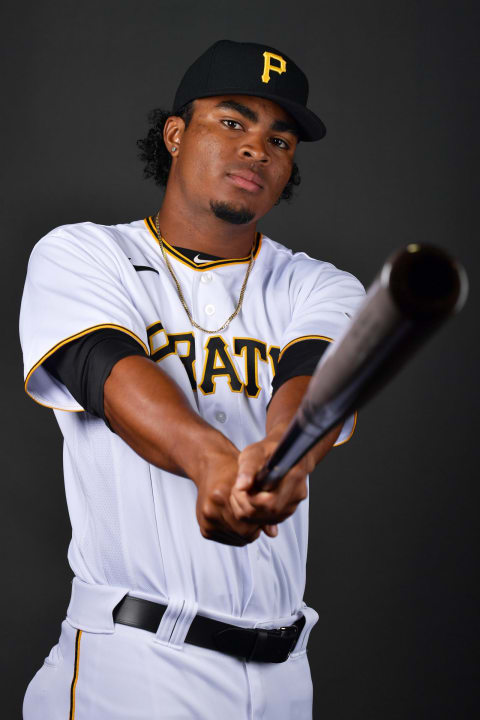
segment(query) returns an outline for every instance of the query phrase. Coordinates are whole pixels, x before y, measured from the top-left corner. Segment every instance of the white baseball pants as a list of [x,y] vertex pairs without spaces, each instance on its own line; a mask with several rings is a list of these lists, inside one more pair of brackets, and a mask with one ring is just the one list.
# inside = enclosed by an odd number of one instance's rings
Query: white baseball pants
[[306,652],[297,655],[280,664],[244,662],[220,653],[186,644],[182,652],[153,642],[153,633],[117,624],[114,633],[105,635],[77,630],[64,620],[59,642],[28,686],[23,706],[24,720],[261,720],[312,720],[312,683]]
[[[60,639],[28,686],[23,705],[23,720],[312,720],[312,683],[308,660],[301,636],[295,651],[284,664],[246,662],[219,652],[183,643],[178,647],[158,642],[154,633],[118,624],[113,625],[108,632],[80,630],[71,625],[71,606],[67,618],[62,624]],[[318,616],[309,616],[303,631],[305,641]]]

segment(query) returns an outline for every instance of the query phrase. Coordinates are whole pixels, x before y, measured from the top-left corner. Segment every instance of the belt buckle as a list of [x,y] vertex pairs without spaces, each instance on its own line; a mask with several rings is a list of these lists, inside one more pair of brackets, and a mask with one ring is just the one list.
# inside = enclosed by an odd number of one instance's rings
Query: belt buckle
[[[257,629],[257,636],[247,660],[248,661],[254,661],[278,663],[284,662],[288,659],[296,644],[298,638],[299,630],[295,624],[291,626],[268,630],[262,629]],[[275,640],[289,640],[288,643],[281,642],[279,643]]]
[[293,626],[279,628],[278,631],[281,637],[290,638],[290,643],[289,648],[287,652],[287,660],[294,648],[295,648],[299,635],[299,628],[295,625],[291,625]]

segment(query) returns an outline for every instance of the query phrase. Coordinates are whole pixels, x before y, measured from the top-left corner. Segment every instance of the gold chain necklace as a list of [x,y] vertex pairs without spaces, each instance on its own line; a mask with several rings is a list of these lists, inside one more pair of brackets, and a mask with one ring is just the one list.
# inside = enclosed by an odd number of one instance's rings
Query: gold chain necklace
[[159,225],[159,213],[157,213],[155,219],[155,225],[162,253],[167,267],[175,283],[178,295],[190,322],[192,326],[208,334],[214,334],[225,330],[233,319],[237,316],[241,309],[248,280],[250,274],[254,263],[254,244],[251,249],[249,262],[243,283],[240,292],[238,303],[233,313],[228,318],[222,326],[215,330],[207,330],[196,323],[192,316],[187,305],[179,282],[171,265],[165,250],[164,241]]

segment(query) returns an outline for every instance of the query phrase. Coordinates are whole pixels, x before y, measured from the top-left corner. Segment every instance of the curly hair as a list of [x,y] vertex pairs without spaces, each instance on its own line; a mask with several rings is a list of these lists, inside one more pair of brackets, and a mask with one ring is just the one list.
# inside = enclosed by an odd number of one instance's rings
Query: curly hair
[[[137,141],[140,160],[144,162],[144,178],[152,178],[156,184],[161,187],[166,186],[172,160],[171,156],[164,143],[163,132],[167,118],[175,114],[183,119],[187,128],[193,116],[193,102],[190,102],[175,113],[166,111],[158,108],[151,111],[148,116],[150,128],[146,137]],[[293,195],[293,189],[300,184],[301,178],[297,164],[293,163],[291,175],[276,204],[278,205],[281,200],[290,200]]]

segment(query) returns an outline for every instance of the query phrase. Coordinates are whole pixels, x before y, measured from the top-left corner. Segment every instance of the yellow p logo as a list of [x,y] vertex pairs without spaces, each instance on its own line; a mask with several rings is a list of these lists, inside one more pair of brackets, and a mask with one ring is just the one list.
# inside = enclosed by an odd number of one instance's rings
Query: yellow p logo
[[[270,72],[276,72],[280,74],[286,72],[286,62],[284,58],[276,54],[265,51],[263,54],[264,58],[264,64],[263,73],[261,78],[263,83],[268,83],[270,80]],[[272,60],[276,60],[280,64],[272,64]]]

